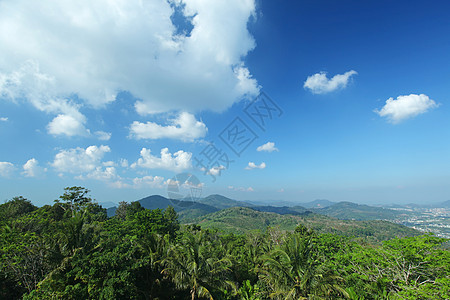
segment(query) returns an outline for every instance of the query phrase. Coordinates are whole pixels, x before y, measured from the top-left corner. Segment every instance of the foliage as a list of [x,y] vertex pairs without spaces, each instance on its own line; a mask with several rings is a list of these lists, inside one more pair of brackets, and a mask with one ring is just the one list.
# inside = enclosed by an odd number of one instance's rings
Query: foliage
[[408,227],[385,221],[376,220],[372,221],[341,220],[317,214],[297,215],[282,215],[274,213],[256,211],[250,208],[236,207],[232,208],[226,209],[197,218],[196,222],[204,228],[215,229],[229,233],[240,233],[244,234],[256,230],[264,231],[271,227],[275,227],[285,231],[292,231],[300,224],[313,229],[318,233],[329,233],[347,236],[360,237],[372,242],[376,242],[398,237],[417,235],[421,233]]
[[67,188],[53,206],[34,207],[27,199],[16,197],[0,206],[0,299],[251,299],[446,299],[450,299],[450,251],[442,246],[446,241],[431,235],[417,236],[415,232],[387,222],[377,221],[360,222],[339,220],[313,214],[306,216],[291,216],[260,212],[246,208],[231,208],[206,216],[199,224],[179,225],[177,211],[168,205],[165,209],[144,209],[139,202],[121,202],[114,217],[107,218],[105,210],[88,196],[89,191],[81,187]]

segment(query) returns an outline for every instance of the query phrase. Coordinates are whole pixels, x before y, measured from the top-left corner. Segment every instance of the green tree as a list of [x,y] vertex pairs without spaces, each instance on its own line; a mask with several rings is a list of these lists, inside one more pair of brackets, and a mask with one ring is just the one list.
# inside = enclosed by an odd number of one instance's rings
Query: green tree
[[166,259],[164,260],[165,268],[163,272],[171,277],[176,286],[181,289],[189,289],[192,300],[205,297],[212,299],[217,298],[217,296],[223,294],[224,290],[234,288],[234,284],[229,280],[231,261],[226,257],[217,257],[213,254],[214,246],[203,231],[193,233],[185,233],[178,244],[172,246]]
[[293,234],[285,243],[268,254],[264,259],[264,271],[261,278],[267,283],[272,291],[270,297],[278,299],[306,299],[315,298],[332,299],[347,294],[339,284],[342,279],[335,275],[324,267],[317,256],[318,251],[312,236],[304,237],[298,234]]
[[115,217],[121,219],[121,220],[125,220],[126,219],[128,210],[130,206],[130,204],[124,201],[120,201],[122,202],[119,202],[119,205],[115,211]]
[[36,210],[38,208],[32,204],[29,200],[21,196],[17,196],[19,197],[15,197],[1,205],[0,206],[0,224],[8,220],[13,219],[22,215],[24,215]]
[[92,199],[88,195],[90,191],[86,188],[77,186],[67,187],[63,190],[65,191],[63,195],[58,198],[60,199],[55,200],[56,203],[61,204],[61,207],[65,210],[70,210],[72,217],[74,217],[76,211],[83,210],[88,204],[92,202]]

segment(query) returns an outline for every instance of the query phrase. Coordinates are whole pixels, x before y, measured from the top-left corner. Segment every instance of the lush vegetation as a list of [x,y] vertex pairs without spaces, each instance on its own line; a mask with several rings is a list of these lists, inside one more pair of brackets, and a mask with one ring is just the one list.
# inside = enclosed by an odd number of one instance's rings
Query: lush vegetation
[[341,219],[354,220],[394,220],[408,215],[406,211],[398,211],[390,209],[365,205],[357,204],[350,202],[340,202],[335,204],[322,208],[313,209],[314,212],[332,217]]
[[245,234],[257,230],[264,231],[269,227],[273,227],[281,231],[293,231],[300,224],[312,229],[319,234],[329,233],[352,237],[359,237],[370,242],[375,242],[387,240],[396,237],[403,237],[419,235],[418,231],[408,227],[381,220],[365,221],[341,220],[326,216],[308,212],[296,215],[289,215],[257,211],[252,208],[235,207],[223,210],[202,216],[194,220],[195,223],[206,229],[213,229],[228,233],[238,233]]
[[[27,199],[17,197],[0,206],[0,299],[258,299],[450,299],[450,252],[440,247],[444,240],[430,235],[396,238],[380,243],[330,233],[324,234],[297,223],[293,232],[270,227],[266,230],[242,234],[225,233],[195,225],[179,225],[177,213],[172,207],[151,210],[145,209],[137,202],[120,204],[113,217],[108,218],[105,210],[90,199],[87,190],[81,187],[70,187],[52,206],[36,207]],[[267,213],[252,211],[257,214]]]

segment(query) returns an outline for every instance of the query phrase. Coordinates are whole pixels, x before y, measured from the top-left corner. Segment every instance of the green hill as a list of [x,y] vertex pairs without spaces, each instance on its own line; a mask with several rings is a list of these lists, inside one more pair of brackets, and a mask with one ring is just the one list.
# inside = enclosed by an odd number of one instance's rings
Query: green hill
[[[200,216],[214,212],[218,211],[219,209],[215,207],[206,204],[190,201],[182,201],[173,199],[169,199],[159,195],[153,195],[142,199],[137,200],[141,205],[143,207],[147,209],[166,209],[169,205],[173,207],[178,214],[180,220],[185,220],[189,221]],[[108,217],[113,216],[115,213],[116,207],[112,207],[107,209],[107,213]]]
[[307,210],[303,207],[299,206],[290,207],[284,206],[281,207],[277,206],[253,206],[255,207],[250,207],[254,210],[256,210],[262,212],[271,212],[276,213],[282,215],[288,215],[286,214],[294,215],[298,215],[312,212]]
[[306,213],[302,215],[282,215],[271,212],[262,212],[254,210],[250,208],[233,207],[199,217],[194,221],[203,228],[214,229],[228,233],[246,233],[256,230],[265,231],[269,226],[278,228],[282,230],[290,231],[295,229],[297,225],[302,224],[309,228],[313,229],[319,233],[332,233],[347,236],[352,236],[366,238],[373,241],[387,240],[396,236],[400,237],[420,235],[420,232],[404,226],[385,221],[365,221],[343,220],[313,213]]
[[204,204],[215,207],[219,209],[224,209],[232,207],[249,207],[253,206],[252,204],[242,201],[234,200],[221,195],[215,194],[207,196],[208,197],[198,199],[196,202]]
[[345,220],[393,220],[405,213],[394,210],[389,209],[380,207],[376,207],[365,205],[356,204],[351,202],[340,202],[333,205],[324,208],[312,209],[316,213]]
[[318,199],[313,201],[304,203],[300,203],[300,205],[306,208],[322,208],[330,206],[336,204],[336,202],[334,202],[324,199]]

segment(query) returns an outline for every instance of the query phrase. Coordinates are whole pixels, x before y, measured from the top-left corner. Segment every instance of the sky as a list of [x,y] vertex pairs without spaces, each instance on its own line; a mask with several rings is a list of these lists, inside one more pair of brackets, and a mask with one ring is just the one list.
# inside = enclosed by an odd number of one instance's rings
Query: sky
[[369,204],[442,202],[450,199],[450,3],[446,1],[373,1],[153,0],[43,1],[1,0],[0,8],[0,202],[22,195],[37,205],[50,204],[70,186],[85,186],[98,202],[133,201],[154,194],[167,196],[169,191],[179,188],[181,195],[220,194],[239,200],[298,203],[321,199]]

